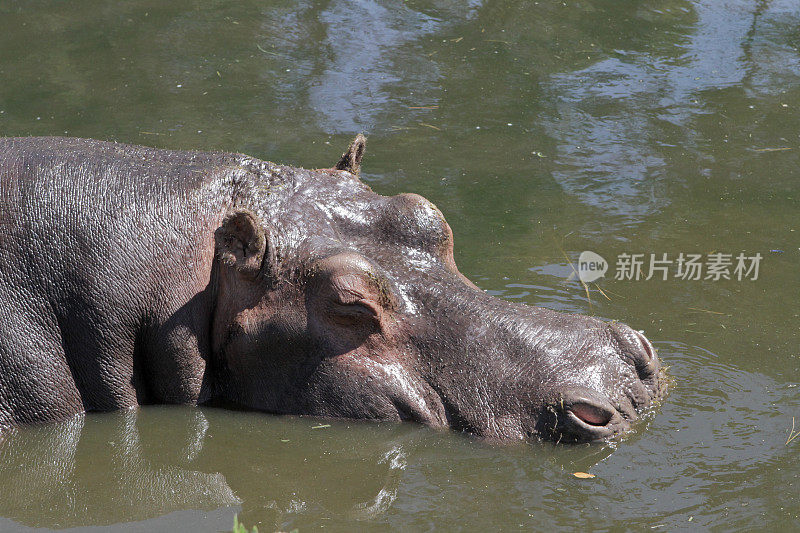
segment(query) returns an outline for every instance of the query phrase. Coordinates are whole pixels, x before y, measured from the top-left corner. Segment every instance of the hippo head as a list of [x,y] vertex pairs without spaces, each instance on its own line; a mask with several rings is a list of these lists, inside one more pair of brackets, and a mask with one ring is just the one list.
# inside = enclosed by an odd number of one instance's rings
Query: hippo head
[[427,199],[411,193],[388,197],[376,194],[356,177],[365,140],[359,135],[336,168],[312,171],[261,163],[259,183],[251,186],[247,208],[233,208],[216,232],[218,293],[213,324],[213,347],[218,385],[225,399],[247,407],[274,413],[381,420],[409,420],[439,428],[450,428],[497,441],[544,439],[579,441],[602,439],[626,431],[642,410],[663,394],[664,382],[656,352],[644,336],[625,325],[513,303],[487,295],[459,272],[454,261],[453,235],[442,213]]

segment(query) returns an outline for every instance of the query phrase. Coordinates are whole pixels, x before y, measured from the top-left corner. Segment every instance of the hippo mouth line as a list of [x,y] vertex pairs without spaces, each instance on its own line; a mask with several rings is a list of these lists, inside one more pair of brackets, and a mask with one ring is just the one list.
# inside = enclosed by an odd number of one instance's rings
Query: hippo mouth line
[[[555,433],[560,433],[565,441],[584,442],[601,441],[629,431],[632,422],[638,419],[637,411],[632,407],[629,414],[622,405],[623,412],[613,407],[610,402],[584,395],[563,406],[561,420],[560,424],[556,423]],[[436,429],[446,429],[480,436],[483,432],[469,420],[456,405],[449,401],[447,396],[434,384],[424,380],[430,393],[423,402],[415,393],[409,396],[405,394],[392,395],[391,400],[400,420],[419,424]],[[545,434],[538,431],[527,436],[534,440],[546,438]],[[483,435],[491,440],[497,437]],[[512,434],[517,432],[513,429],[508,428]]]
[[[542,418],[550,423],[535,425],[536,429],[532,432],[524,429],[524,421],[519,428],[505,427],[507,433],[523,435],[526,440],[536,440],[554,438],[561,442],[597,442],[614,438],[630,431],[638,420],[656,406],[666,391],[664,368],[659,365],[655,349],[647,338],[639,332],[625,326],[623,331],[627,332],[640,354],[637,358],[621,356],[638,378],[646,380],[647,384],[637,392],[624,386],[617,401],[603,393],[582,387],[570,391],[555,404],[542,408],[551,414]],[[432,379],[419,376],[422,388],[405,386],[391,394],[390,398],[399,419],[439,429],[446,428],[479,436],[483,434],[482,428],[475,425],[453,398]],[[423,400],[418,393],[424,389]],[[483,435],[491,440],[493,436]]]
[[[632,422],[638,419],[636,413],[627,416],[610,405],[601,405],[592,401],[578,401],[565,408],[559,426],[555,431],[566,442],[595,442],[609,439],[630,430]],[[481,436],[482,432],[467,420],[455,406],[451,404],[437,391],[434,398],[430,398],[424,405],[408,402],[405,398],[393,397],[392,401],[400,420],[416,423],[436,429],[447,429]],[[543,433],[527,434],[535,440],[545,438]],[[490,440],[494,437],[486,435]]]

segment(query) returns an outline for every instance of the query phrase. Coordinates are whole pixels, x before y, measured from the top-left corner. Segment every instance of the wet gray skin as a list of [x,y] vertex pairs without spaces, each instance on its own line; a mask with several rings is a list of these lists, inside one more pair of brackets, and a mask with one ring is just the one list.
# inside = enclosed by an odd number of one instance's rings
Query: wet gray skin
[[564,442],[604,439],[628,430],[639,414],[664,394],[664,382],[656,352],[644,336],[625,325],[506,302],[484,293],[457,270],[453,256],[453,234],[440,210],[416,194],[378,195],[357,178],[365,141],[359,135],[334,169],[309,170],[277,165],[237,154],[169,151],[75,139],[43,138],[0,140],[0,221],[5,228],[0,273],[0,426],[65,418],[83,410],[108,410],[146,403],[232,404],[272,413],[375,420],[409,420],[437,428],[451,428],[497,442],[546,438]]

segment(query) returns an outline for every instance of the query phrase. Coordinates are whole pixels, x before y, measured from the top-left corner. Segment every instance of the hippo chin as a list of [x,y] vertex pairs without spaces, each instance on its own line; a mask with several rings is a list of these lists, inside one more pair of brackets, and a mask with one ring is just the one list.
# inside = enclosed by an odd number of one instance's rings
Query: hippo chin
[[437,428],[450,428],[495,441],[546,439],[565,441],[599,440],[623,432],[664,392],[665,382],[655,350],[643,335],[624,325],[512,303],[488,296],[459,272],[453,258],[453,233],[438,208],[415,193],[381,197],[357,178],[365,141],[359,135],[334,169],[308,170],[278,165],[237,154],[162,150],[72,138],[0,138],[0,427],[62,419],[84,411],[109,410],[150,403],[231,404],[271,413],[382,420],[409,420]]

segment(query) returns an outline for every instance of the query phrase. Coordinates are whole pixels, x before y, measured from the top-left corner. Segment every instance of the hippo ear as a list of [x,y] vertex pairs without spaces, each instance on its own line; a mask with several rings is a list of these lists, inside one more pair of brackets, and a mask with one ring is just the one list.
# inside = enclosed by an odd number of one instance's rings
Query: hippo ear
[[344,170],[358,176],[360,172],[360,165],[364,154],[366,139],[363,134],[358,134],[351,143],[347,151],[342,156],[340,160],[335,167],[338,170]]
[[249,210],[243,209],[237,209],[226,217],[221,226],[215,233],[217,254],[222,263],[234,267],[240,272],[248,274],[257,274],[260,270],[267,248],[267,241],[265,233],[257,216]]

